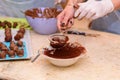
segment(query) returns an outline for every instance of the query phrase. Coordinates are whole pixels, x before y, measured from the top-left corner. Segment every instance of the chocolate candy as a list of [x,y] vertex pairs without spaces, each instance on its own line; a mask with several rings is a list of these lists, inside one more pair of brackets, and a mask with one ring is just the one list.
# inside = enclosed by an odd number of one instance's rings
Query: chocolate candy
[[26,12],[25,10],[25,15],[30,16],[33,18],[38,17],[40,16],[36,13],[36,12],[31,10],[27,10]]
[[12,41],[12,37],[11,30],[10,28],[5,28],[5,41],[8,42]]
[[3,21],[1,24],[1,27],[6,28],[6,25]]
[[11,40],[10,45],[13,44],[15,45],[15,43],[16,42],[12,41]]
[[17,50],[16,54],[18,54],[16,55],[20,57],[24,56],[24,50],[22,49],[18,50]]
[[0,58],[4,59],[5,57],[6,59],[6,52],[5,51],[1,51],[0,54]]
[[14,37],[15,40],[17,41],[21,39],[22,37],[23,39],[23,34],[21,33],[17,33]]
[[9,50],[8,53],[9,57],[14,58],[15,57],[15,53],[14,50]]
[[14,46],[14,49],[13,49],[16,53],[18,49],[18,46]]
[[6,24],[10,29],[12,26],[13,25],[9,22],[7,22]]
[[17,46],[22,47],[23,46],[23,42],[19,40],[18,42],[17,40]]
[[10,49],[13,50],[14,50],[14,48],[16,45],[14,41],[11,41],[10,44]]
[[0,44],[0,50],[4,45],[1,41]]
[[[25,11],[25,15],[29,16],[33,18],[49,18],[47,19],[52,18],[56,18],[57,16],[61,11],[57,11],[57,9],[55,8],[46,8],[42,11],[41,9],[35,8],[33,10],[29,10]],[[40,14],[42,15],[39,15]]]
[[11,29],[9,28],[5,28],[5,34],[7,32],[11,32]]
[[[15,28],[19,25],[18,24],[17,22],[13,22],[13,23],[9,21],[8,21],[4,20],[6,21],[1,22],[3,21],[0,21],[0,27],[5,28],[13,28],[11,27]],[[12,26],[12,24],[13,24],[13,25]]]
[[18,24],[17,22],[13,22],[13,28],[15,28],[19,25]]
[[35,8],[34,7],[33,12],[38,13],[42,13],[42,10],[37,8]]
[[21,39],[20,38],[17,34],[15,37],[14,35],[14,39],[17,41]]
[[7,52],[8,50],[9,49],[5,46],[2,46],[1,50]]
[[11,44],[13,45],[10,45],[10,49],[13,50],[14,50],[15,45]]
[[5,41],[8,42],[12,41],[12,35],[8,35],[5,37]]
[[19,32],[24,34],[25,32],[25,28],[21,27],[18,32],[19,34]]
[[20,28],[17,33],[14,37],[15,40],[18,41],[23,38],[25,33],[25,29],[24,28]]

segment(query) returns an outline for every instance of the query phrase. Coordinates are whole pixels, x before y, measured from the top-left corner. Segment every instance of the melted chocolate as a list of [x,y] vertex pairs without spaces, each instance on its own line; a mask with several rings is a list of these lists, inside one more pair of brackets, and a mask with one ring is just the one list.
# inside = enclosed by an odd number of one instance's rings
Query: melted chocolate
[[54,48],[58,48],[62,47],[66,44],[69,39],[67,36],[61,35],[54,35],[50,37],[50,46],[52,46]]
[[31,10],[26,10],[25,13],[25,15],[29,16],[33,18],[53,18],[57,17],[57,15],[62,11],[57,11],[57,9],[55,8],[45,8],[43,12],[41,9],[35,8]]
[[86,53],[84,52],[86,51],[84,47],[83,47],[78,43],[66,43],[66,45],[60,48],[52,49],[54,50],[49,50],[48,48],[44,48],[44,54],[51,57],[55,58],[59,58],[63,59],[72,58],[76,57],[82,54],[82,53]]

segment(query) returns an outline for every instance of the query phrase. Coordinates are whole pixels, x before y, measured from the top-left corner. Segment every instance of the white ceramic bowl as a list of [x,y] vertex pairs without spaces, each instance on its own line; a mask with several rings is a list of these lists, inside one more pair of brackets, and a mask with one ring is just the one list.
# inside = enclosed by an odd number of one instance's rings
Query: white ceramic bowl
[[[35,18],[37,17],[33,18],[29,16],[25,15],[26,19],[30,25],[33,29],[35,31],[40,34],[52,34],[57,32],[58,31],[57,24],[57,19],[55,18],[48,18],[50,19],[44,18]],[[41,8],[42,12],[45,8]]]
[[62,67],[65,67],[70,66],[76,63],[81,57],[85,56],[85,54],[82,54],[76,57],[72,58],[62,59],[58,58],[54,58],[46,55],[42,52],[42,56],[46,59],[51,63],[54,65]]

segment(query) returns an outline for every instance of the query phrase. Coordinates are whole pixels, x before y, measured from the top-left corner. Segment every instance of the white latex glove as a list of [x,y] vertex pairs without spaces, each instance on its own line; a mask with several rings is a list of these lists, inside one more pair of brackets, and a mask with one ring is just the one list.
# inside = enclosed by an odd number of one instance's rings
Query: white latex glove
[[74,15],[74,17],[77,17],[77,15],[79,20],[83,18],[84,17],[88,18],[86,19],[94,20],[98,18],[102,17],[106,15],[114,10],[114,8],[113,4],[111,0],[98,0],[100,1],[94,0],[88,0],[87,2],[83,3],[78,3],[79,7],[80,6],[76,11]]
[[65,0],[54,0],[54,4],[56,5],[60,3],[65,3],[67,1]]

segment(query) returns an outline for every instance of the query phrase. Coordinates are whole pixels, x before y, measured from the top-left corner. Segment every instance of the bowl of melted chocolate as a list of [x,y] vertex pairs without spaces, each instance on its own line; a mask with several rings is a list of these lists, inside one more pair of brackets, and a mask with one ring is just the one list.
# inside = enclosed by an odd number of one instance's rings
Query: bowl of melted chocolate
[[57,18],[56,20],[57,15],[62,11],[55,8],[39,7],[41,8],[35,8],[29,9],[24,12],[26,19],[35,32],[39,33],[40,34],[46,34],[44,35],[48,34],[52,34],[57,32],[58,31],[57,24]]
[[[69,66],[77,62],[81,56],[82,57],[85,53],[86,51],[85,47],[84,47],[80,44],[78,42],[74,42],[72,43],[67,41],[69,40],[65,38],[65,42],[67,42],[65,44],[59,47],[58,48],[58,44],[56,48],[56,45],[54,46],[50,44],[50,46],[46,48],[43,49],[43,54],[45,58],[53,64],[57,66],[64,66],[62,67],[67,66]],[[52,38],[57,38],[55,37],[59,38],[57,36],[53,37],[52,35]],[[59,39],[61,39],[60,36]]]

